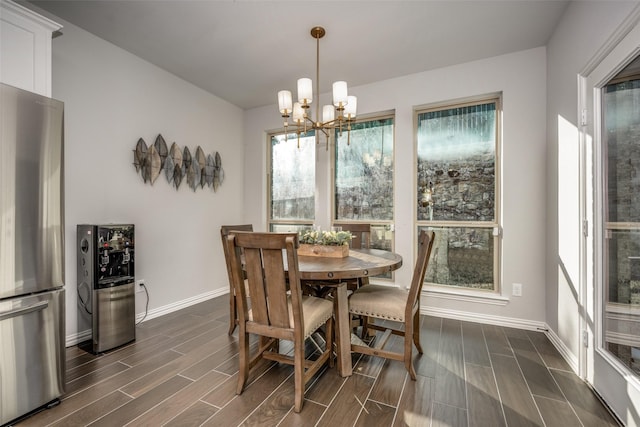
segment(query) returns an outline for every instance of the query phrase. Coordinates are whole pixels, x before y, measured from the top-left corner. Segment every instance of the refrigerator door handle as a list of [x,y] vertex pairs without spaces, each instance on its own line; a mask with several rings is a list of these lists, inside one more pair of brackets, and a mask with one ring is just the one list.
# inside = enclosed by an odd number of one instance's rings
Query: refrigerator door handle
[[27,314],[32,312],[39,311],[46,309],[49,305],[49,301],[42,301],[35,304],[25,307],[20,308],[13,310],[0,313],[0,321],[6,320],[15,317]]

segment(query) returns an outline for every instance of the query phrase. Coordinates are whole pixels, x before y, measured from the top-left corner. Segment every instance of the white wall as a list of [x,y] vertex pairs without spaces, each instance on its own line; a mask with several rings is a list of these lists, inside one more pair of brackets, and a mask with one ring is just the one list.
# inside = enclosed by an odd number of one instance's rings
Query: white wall
[[[504,227],[502,281],[506,287],[502,293],[509,297],[512,282],[524,283],[523,297],[513,297],[501,304],[487,304],[468,300],[442,298],[431,295],[423,300],[423,308],[445,315],[462,315],[530,327],[543,324],[545,319],[545,274],[544,270],[546,233],[545,191],[546,79],[546,48],[529,50],[352,88],[350,92],[358,97],[359,115],[395,109],[395,200],[396,250],[404,257],[404,265],[396,274],[396,283],[410,283],[414,260],[415,231],[415,163],[413,127],[413,108],[420,105],[497,92],[503,92],[504,120],[502,158],[504,167],[503,188],[503,223]],[[266,229],[266,130],[278,128],[282,124],[274,100],[274,105],[250,110],[245,113],[244,129],[245,147],[245,171],[244,204],[253,208],[245,213],[245,220]],[[323,147],[318,150],[318,168],[326,182],[329,156]]]
[[[57,20],[64,25],[63,35],[53,40],[53,97],[65,102],[65,172],[67,323],[67,338],[78,332],[76,326],[76,225],[83,223],[134,223],[136,227],[136,278],[145,280],[150,294],[149,310],[158,314],[188,300],[206,298],[229,291],[219,234],[220,224],[238,222],[243,213],[243,171],[242,110],[168,73],[141,59],[62,20]],[[215,194],[211,189],[190,190],[185,179],[177,192],[161,175],[153,185],[145,184],[133,165],[133,150],[140,136],[151,146],[160,132],[169,145],[174,141],[182,147],[188,146],[193,154],[198,145],[207,153],[220,152],[226,176],[224,183]],[[145,293],[137,293],[136,311],[139,315],[145,311]]]
[[[566,349],[568,358],[574,361],[580,360],[582,349],[581,331],[583,327],[581,315],[585,315],[585,330],[592,330],[595,322],[592,309],[594,292],[588,285],[593,283],[593,248],[587,246],[585,259],[588,264],[582,276],[580,257],[581,252],[580,178],[578,101],[579,97],[578,76],[598,54],[638,2],[571,2],[548,44],[548,102],[547,106],[548,138],[547,163],[548,174],[547,199],[548,233],[546,268],[547,285],[546,312],[547,323]],[[625,387],[621,386],[626,380],[616,373],[609,375],[599,371],[593,384],[626,425],[635,425],[639,422],[637,413],[633,413],[633,400],[637,402],[638,390],[631,386]],[[607,390],[597,382],[604,377],[616,386]],[[587,169],[586,173],[589,178],[593,172]],[[587,205],[586,209],[590,212],[593,206]],[[593,235],[593,222],[589,232]],[[591,362],[582,364],[587,368]],[[592,337],[590,346],[595,345]]]

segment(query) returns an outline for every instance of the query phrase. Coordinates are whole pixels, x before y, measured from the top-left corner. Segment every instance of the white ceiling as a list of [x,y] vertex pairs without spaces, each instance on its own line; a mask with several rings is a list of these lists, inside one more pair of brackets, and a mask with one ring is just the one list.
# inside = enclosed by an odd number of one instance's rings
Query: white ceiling
[[560,0],[462,1],[318,1],[178,0],[170,1],[140,0],[131,1],[76,0],[72,1],[30,1],[35,5],[104,39],[244,109],[276,103],[277,90],[288,89],[294,92],[297,78],[306,76],[315,79],[316,61],[316,43],[309,33],[313,26],[322,25],[328,33],[320,41],[320,92],[329,92],[331,81],[346,80],[351,87],[423,71],[546,45],[568,3]]

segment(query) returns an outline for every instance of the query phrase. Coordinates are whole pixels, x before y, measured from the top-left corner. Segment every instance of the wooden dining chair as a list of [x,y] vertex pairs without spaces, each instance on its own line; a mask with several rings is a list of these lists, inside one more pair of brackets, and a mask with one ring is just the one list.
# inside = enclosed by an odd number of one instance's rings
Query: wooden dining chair
[[237,311],[235,293],[231,272],[230,258],[225,240],[231,230],[244,231],[253,231],[253,227],[252,224],[242,224],[240,225],[223,225],[220,230],[224,255],[226,263],[229,285],[229,303],[230,307],[229,318],[229,329],[228,334],[231,335],[234,331],[238,322],[238,318]]
[[[239,368],[237,394],[241,394],[247,381],[250,369],[262,358],[293,365],[295,390],[294,411],[299,413],[303,406],[305,385],[326,362],[333,366],[333,349],[334,334],[333,303],[326,299],[302,295],[297,250],[299,246],[297,233],[257,233],[231,231],[226,240],[231,260],[231,271],[237,297],[239,324]],[[325,325],[326,346],[319,356],[310,361],[305,358],[305,339]],[[293,356],[278,353],[278,340],[293,341]],[[252,355],[248,340],[251,333],[260,336],[258,350]],[[243,269],[239,253],[244,253],[244,267],[247,283],[245,288]],[[250,297],[251,308],[247,305]]]
[[352,239],[350,243],[350,247],[356,249],[366,248],[366,249],[370,248],[371,225],[368,223],[343,223],[335,225],[342,227],[342,231],[349,231],[352,235]]
[[[342,231],[349,231],[352,235],[352,239],[350,243],[350,248],[357,249],[370,249],[371,224],[367,223],[342,223],[336,225],[342,227]],[[369,277],[362,277],[347,281],[347,288],[352,291],[362,286],[369,284]]]
[[[384,332],[375,338],[373,347],[363,344],[352,344],[350,349],[354,352],[396,360],[404,361],[406,367],[412,380],[416,380],[416,375],[412,360],[412,348],[414,344],[421,355],[423,351],[420,342],[420,298],[424,279],[434,240],[434,233],[422,230],[420,234],[418,255],[409,290],[394,287],[370,284],[357,289],[349,298],[349,313],[363,317],[362,338],[366,337],[368,328]],[[392,334],[404,336],[404,345],[402,353],[385,350],[385,345]],[[403,329],[371,323],[371,318],[402,323]]]

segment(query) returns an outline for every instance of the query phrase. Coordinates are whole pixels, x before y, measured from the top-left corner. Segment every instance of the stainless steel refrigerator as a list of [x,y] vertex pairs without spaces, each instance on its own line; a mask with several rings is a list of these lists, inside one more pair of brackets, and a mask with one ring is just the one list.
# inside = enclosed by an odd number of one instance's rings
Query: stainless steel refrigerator
[[0,83],[0,424],[7,423],[45,405],[55,404],[64,391],[65,379],[65,306],[64,273],[63,148],[63,103]]

